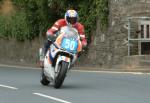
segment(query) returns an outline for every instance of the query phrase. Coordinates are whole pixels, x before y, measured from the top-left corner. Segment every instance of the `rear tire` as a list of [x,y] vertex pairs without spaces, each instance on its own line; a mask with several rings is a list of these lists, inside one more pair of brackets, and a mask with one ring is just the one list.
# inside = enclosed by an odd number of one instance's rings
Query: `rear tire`
[[67,71],[68,67],[69,64],[66,62],[62,61],[59,65],[58,69],[59,67],[59,71],[57,77],[56,76],[54,83],[55,81],[54,86],[56,89],[57,89],[61,87],[66,76]]
[[51,82],[49,81],[48,81],[44,73],[44,69],[42,67],[41,76],[41,81],[40,79],[41,84],[45,86],[49,84]]

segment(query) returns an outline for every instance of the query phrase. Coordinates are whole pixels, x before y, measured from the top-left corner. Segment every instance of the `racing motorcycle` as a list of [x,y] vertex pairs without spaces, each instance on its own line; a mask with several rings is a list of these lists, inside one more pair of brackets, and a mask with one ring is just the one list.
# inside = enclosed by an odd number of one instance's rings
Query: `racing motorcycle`
[[[50,41],[53,43],[50,46],[50,47],[45,56],[42,55],[40,58],[40,61],[44,63],[43,64],[41,75],[41,79],[40,81],[42,85],[47,85],[51,82],[54,86],[55,88],[59,88],[61,87],[63,83],[67,73],[70,69],[77,59],[77,57],[79,52],[82,51],[82,47],[80,39],[80,37],[77,30],[74,28],[67,26],[61,28],[58,34],[59,34],[55,41]],[[41,52],[42,51],[42,47],[41,49],[40,47],[40,55],[44,53]]]

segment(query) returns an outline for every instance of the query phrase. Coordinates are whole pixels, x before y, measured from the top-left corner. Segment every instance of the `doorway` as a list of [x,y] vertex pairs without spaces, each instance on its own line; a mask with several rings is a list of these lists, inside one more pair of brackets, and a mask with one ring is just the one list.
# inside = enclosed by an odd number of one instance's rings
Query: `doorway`
[[144,55],[150,55],[150,42],[141,42],[141,54]]

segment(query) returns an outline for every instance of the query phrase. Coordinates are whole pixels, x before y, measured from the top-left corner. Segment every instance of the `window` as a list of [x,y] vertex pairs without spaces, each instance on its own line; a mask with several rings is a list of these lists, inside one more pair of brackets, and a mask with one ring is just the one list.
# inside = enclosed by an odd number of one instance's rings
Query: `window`
[[139,45],[139,52],[140,50],[139,54],[145,55],[146,54],[150,54],[150,21],[145,20],[141,20],[139,24],[139,28],[140,26],[139,30],[141,30],[141,33],[139,35],[139,39],[141,39],[141,41],[138,41]]
[[149,31],[149,25],[147,23],[146,28],[147,34],[147,38],[150,38],[150,37],[149,34],[150,36]]
[[141,33],[140,38],[144,38],[144,25],[141,25]]

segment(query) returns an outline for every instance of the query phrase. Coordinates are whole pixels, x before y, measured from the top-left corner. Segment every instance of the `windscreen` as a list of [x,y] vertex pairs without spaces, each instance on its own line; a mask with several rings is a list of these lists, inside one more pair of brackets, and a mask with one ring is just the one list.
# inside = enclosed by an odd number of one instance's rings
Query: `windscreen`
[[62,28],[61,29],[60,33],[61,32],[65,34],[64,36],[68,38],[72,38],[77,40],[78,38],[79,40],[79,35],[77,30],[74,28],[67,26],[66,26]]

